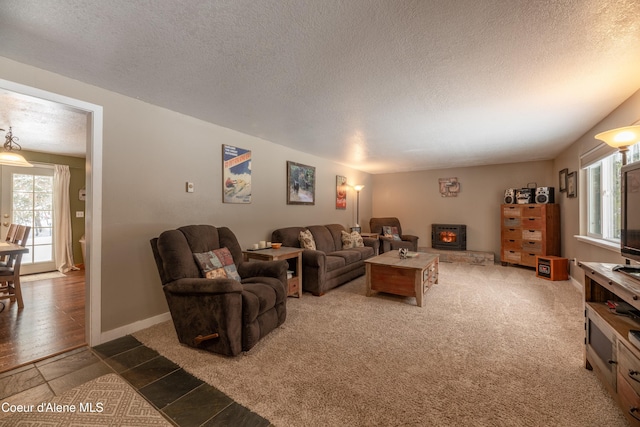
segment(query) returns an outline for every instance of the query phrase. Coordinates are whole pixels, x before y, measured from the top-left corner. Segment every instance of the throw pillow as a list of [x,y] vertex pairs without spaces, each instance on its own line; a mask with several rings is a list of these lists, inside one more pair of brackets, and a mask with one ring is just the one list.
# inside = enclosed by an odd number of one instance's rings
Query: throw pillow
[[231,254],[228,248],[223,248],[201,253],[193,253],[194,257],[202,273],[203,277],[212,279],[219,278],[228,278],[240,281],[241,279],[238,273]]
[[345,231],[341,231],[342,249],[348,249],[356,247],[364,247],[363,237],[356,231],[349,233]]
[[384,237],[393,238],[391,239],[400,241],[401,239],[398,232],[398,228],[394,226],[383,226],[382,229]]
[[313,236],[309,229],[301,231],[300,230],[299,239],[302,248],[307,249],[316,250],[316,244]]

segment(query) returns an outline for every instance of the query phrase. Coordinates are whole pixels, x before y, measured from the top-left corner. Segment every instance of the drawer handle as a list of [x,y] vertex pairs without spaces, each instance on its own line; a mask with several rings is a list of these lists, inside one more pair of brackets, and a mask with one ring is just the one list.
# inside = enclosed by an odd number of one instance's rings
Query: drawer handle
[[631,407],[628,412],[629,412],[630,415],[637,420],[640,421],[640,418],[634,414],[640,410],[636,407]]
[[629,369],[628,374],[629,378],[637,382],[640,382],[640,379],[636,377],[636,376],[640,374],[640,372],[635,370]]
[[610,358],[607,362],[612,365],[614,365],[618,363],[617,361],[611,359]]

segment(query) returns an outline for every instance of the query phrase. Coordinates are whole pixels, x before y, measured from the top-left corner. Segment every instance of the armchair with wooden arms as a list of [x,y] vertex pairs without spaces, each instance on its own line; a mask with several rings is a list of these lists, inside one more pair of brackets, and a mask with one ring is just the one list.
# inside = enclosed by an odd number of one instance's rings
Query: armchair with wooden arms
[[380,253],[382,253],[402,248],[406,248],[411,251],[418,251],[418,236],[403,234],[399,219],[395,217],[383,217],[381,218],[370,218],[370,227],[371,233],[379,234],[381,243],[380,248]]
[[[242,252],[234,233],[229,228],[206,225],[191,225],[161,233],[159,237],[151,239],[151,244],[172,319],[180,342],[189,346],[231,356],[250,350],[258,341],[283,323],[286,318],[287,261],[261,261],[243,262]],[[214,269],[205,272],[203,266],[212,264]]]

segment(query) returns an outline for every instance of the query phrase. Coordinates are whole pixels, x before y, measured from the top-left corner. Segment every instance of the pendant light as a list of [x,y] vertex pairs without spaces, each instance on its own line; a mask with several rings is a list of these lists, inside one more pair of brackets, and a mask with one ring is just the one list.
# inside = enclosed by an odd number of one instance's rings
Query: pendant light
[[[5,138],[5,142],[3,146],[4,150],[0,152],[0,164],[4,165],[24,167],[33,167],[33,164],[29,163],[23,156],[18,153],[21,149],[21,147],[17,142],[19,138],[13,136],[11,127],[10,126]],[[4,131],[4,129],[0,129],[0,131]]]

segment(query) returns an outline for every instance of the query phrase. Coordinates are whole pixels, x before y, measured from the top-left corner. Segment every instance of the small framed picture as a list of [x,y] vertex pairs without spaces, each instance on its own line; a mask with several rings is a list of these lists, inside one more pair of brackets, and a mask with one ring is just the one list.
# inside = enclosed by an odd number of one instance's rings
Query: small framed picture
[[337,175],[336,178],[336,209],[346,209],[347,205],[347,178],[343,176]]
[[315,205],[315,181],[316,167],[305,165],[290,161],[287,161],[287,204],[298,205]]
[[567,182],[566,187],[567,197],[568,197],[572,198],[577,197],[577,172],[575,171],[570,173],[567,176]]
[[568,169],[567,168],[563,169],[559,172],[559,191],[562,192],[566,192],[567,190],[567,181]]

